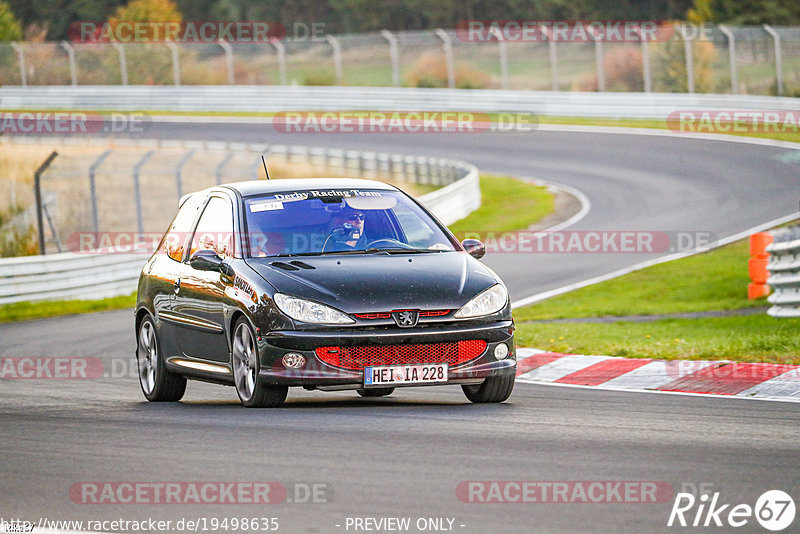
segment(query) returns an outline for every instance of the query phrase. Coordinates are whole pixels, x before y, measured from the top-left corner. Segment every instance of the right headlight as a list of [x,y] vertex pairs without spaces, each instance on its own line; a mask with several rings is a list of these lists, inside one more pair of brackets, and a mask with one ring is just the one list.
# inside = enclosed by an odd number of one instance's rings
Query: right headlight
[[498,312],[506,305],[508,298],[508,294],[506,288],[501,284],[497,284],[484,291],[472,299],[456,312],[454,318],[470,318],[488,315]]
[[322,324],[345,324],[354,323],[355,321],[343,313],[335,309],[322,304],[279,293],[276,293],[273,298],[275,303],[280,310],[293,319],[304,322]]

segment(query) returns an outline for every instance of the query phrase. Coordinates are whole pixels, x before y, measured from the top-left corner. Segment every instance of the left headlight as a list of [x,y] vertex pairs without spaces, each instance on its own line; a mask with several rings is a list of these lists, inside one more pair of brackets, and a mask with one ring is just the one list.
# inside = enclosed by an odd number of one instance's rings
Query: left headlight
[[293,319],[304,322],[322,324],[345,324],[354,323],[354,320],[338,310],[315,302],[283,294],[276,293],[273,298],[278,308],[284,313]]
[[506,305],[508,298],[508,294],[506,288],[501,284],[497,284],[484,291],[472,299],[454,314],[454,318],[467,318],[478,317],[492,314],[498,312]]

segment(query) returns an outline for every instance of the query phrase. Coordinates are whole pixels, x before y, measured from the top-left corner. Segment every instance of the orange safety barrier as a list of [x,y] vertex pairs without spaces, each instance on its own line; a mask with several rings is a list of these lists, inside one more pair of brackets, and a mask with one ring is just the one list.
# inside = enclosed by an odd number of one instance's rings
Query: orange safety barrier
[[750,236],[750,258],[748,262],[748,268],[749,276],[752,282],[748,284],[748,299],[752,300],[767,296],[770,292],[770,288],[766,283],[769,275],[767,268],[769,254],[766,250],[766,247],[773,242],[773,236],[768,232],[759,232]]

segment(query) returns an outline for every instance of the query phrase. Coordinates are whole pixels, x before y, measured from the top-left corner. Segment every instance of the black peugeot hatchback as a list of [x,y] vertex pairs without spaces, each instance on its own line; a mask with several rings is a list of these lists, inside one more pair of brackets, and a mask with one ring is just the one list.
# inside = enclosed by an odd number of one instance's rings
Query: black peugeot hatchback
[[508,292],[496,274],[476,259],[485,253],[482,243],[472,240],[461,243],[415,199],[394,187],[377,181],[349,179],[290,179],[229,184],[186,195],[162,241],[141,272],[135,315],[138,369],[142,391],[149,401],[180,401],[188,378],[233,385],[242,403],[249,407],[277,407],[285,401],[289,385],[314,390],[355,390],[363,397],[389,396],[396,387],[460,384],[470,402],[504,402],[512,392],[516,367],[513,323]]

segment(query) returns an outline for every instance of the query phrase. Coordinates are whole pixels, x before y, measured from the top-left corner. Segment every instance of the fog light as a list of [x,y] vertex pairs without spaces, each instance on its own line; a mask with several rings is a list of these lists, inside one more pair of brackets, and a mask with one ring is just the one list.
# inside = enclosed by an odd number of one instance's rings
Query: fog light
[[306,359],[303,355],[296,353],[286,353],[282,358],[282,363],[285,368],[297,369],[302,367],[306,364]]
[[494,357],[498,360],[502,360],[506,358],[509,354],[509,350],[508,346],[504,343],[500,343],[495,347],[494,352]]

